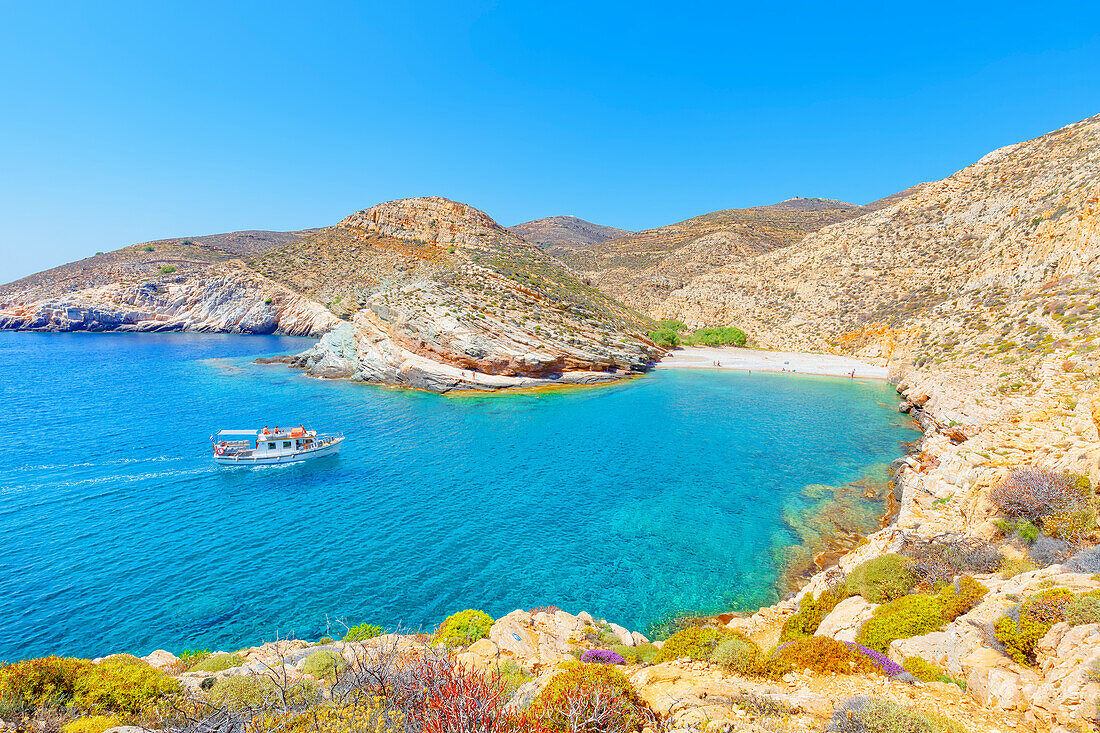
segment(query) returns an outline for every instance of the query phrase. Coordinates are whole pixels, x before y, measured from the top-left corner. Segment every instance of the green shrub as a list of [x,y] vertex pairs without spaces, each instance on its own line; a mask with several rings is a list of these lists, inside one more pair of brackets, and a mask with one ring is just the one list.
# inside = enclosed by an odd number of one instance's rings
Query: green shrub
[[666,328],[661,328],[648,333],[649,338],[658,346],[665,348],[671,348],[681,345],[681,340],[677,332]]
[[1035,664],[1035,645],[1054,624],[1064,620],[1065,608],[1073,598],[1073,594],[1064,587],[1043,591],[1030,597],[1020,605],[1018,621],[1006,616],[997,620],[993,626],[997,638],[1006,648],[1006,653],[1021,664],[1031,665]]
[[758,645],[750,639],[742,634],[735,633],[734,637],[722,641],[716,648],[710,659],[725,671],[745,675],[758,675],[762,673],[762,651]]
[[497,673],[503,683],[507,693],[510,697],[520,686],[534,678],[533,674],[513,660],[507,659],[498,666]]
[[50,656],[0,666],[0,699],[15,710],[32,711],[39,707],[57,708],[70,705],[75,693],[77,681],[92,667],[90,661]]
[[185,670],[189,670],[210,656],[211,650],[199,650],[189,649],[181,652],[178,656],[181,665]]
[[687,324],[677,319],[664,319],[658,321],[657,324],[660,329],[667,329],[672,331],[678,333],[687,329]]
[[735,636],[733,631],[724,627],[704,626],[696,626],[687,628],[677,632],[667,639],[653,661],[659,663],[686,657],[696,661],[704,661],[709,660],[714,651],[721,642]]
[[215,673],[244,665],[246,662],[240,655],[236,654],[219,653],[207,656],[190,668],[190,671]]
[[791,642],[778,648],[767,664],[766,672],[772,676],[777,677],[790,671],[799,671],[806,669],[820,673],[851,674],[876,671],[877,667],[869,657],[834,639],[822,636],[812,636]]
[[315,642],[314,645],[317,646],[332,644],[335,640],[331,637],[326,636],[322,637]]
[[435,642],[444,644],[449,647],[458,646],[467,646],[479,640],[488,636],[493,620],[489,615],[479,610],[468,609],[449,616],[438,628],[435,635]]
[[620,655],[626,660],[628,664],[648,664],[652,662],[660,652],[656,646],[650,643],[644,643],[633,647],[624,645],[620,644],[609,645],[610,650]]
[[166,265],[159,268],[159,273],[164,274],[171,274],[177,271],[177,267],[170,265]]
[[335,678],[338,671],[343,671],[347,665],[342,656],[338,656],[331,651],[322,650],[313,653],[304,660],[302,667],[302,672],[315,678],[331,680]]
[[917,656],[905,659],[904,669],[921,682],[939,682],[956,685],[965,690],[967,685],[962,681],[949,676],[937,665]]
[[866,700],[855,698],[839,706],[834,712],[829,729],[842,733],[966,733],[966,729],[950,719],[943,716],[918,712],[886,699],[874,699]]
[[364,641],[381,635],[385,632],[381,626],[364,623],[349,628],[342,641],[351,642]]
[[1021,539],[1030,544],[1037,539],[1040,531],[1039,528],[1026,518],[999,520],[995,525],[1002,531],[1009,535],[1014,534],[1018,534]]
[[[634,731],[642,729],[644,705],[626,676],[612,665],[575,663],[567,669],[553,678],[531,704],[525,714],[530,721],[541,725],[537,728],[563,732],[577,730],[570,726],[571,719],[600,719],[602,724],[599,730]],[[596,730],[585,728],[580,730]]]
[[693,341],[702,345],[713,346],[731,345],[741,347],[747,343],[747,335],[740,329],[731,327],[701,328],[696,330],[692,336]]
[[76,708],[96,712],[109,711],[130,714],[138,714],[151,702],[166,695],[180,692],[179,683],[171,677],[139,660],[123,658],[119,654],[91,666],[76,682],[73,701]]
[[939,592],[939,599],[941,603],[941,612],[945,622],[950,622],[973,609],[988,592],[988,588],[981,583],[968,576],[961,576],[954,585],[948,584]]
[[856,637],[856,642],[867,647],[885,654],[891,641],[916,636],[934,631],[943,626],[942,604],[937,597],[919,594],[902,597],[876,608],[871,618],[862,625]]
[[846,586],[842,586],[824,591],[815,599],[811,593],[804,594],[800,602],[799,610],[785,621],[779,640],[780,644],[797,639],[814,635],[823,620],[839,602],[850,596]]
[[919,681],[926,682],[941,681],[941,678],[945,676],[940,668],[936,665],[917,656],[913,656],[906,659],[903,668]]
[[911,559],[899,554],[886,554],[863,563],[852,570],[845,581],[845,591],[851,595],[861,595],[871,603],[882,604],[896,599],[906,594],[916,585],[918,578]]
[[1075,596],[1064,608],[1064,620],[1072,626],[1096,623],[1100,623],[1100,591],[1092,591]]
[[141,249],[145,252],[153,252],[154,248],[151,246],[146,246]]
[[1038,565],[1028,557],[1024,556],[1019,558],[1013,558],[1005,557],[1001,563],[1000,574],[1003,579],[1008,579],[1025,572],[1029,572],[1038,568]]
[[[208,694],[208,698],[213,705],[227,708],[234,711],[282,706],[282,692],[271,678],[259,676],[231,676],[218,681],[213,685]],[[320,693],[316,683],[308,680],[299,680],[286,687],[285,703],[287,707],[294,707],[315,701]]]
[[108,715],[93,715],[76,719],[65,724],[61,729],[61,733],[103,733],[107,730],[121,725],[120,721],[117,717]]

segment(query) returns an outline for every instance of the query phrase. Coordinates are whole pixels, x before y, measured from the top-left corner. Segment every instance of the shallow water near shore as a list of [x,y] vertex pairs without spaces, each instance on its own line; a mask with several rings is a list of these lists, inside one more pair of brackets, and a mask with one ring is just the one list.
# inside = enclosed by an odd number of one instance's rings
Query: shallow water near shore
[[[552,604],[573,612],[584,610],[640,631],[677,612],[702,613],[757,606],[776,600],[780,548],[804,537],[783,522],[822,501],[811,485],[844,486],[891,462],[916,435],[885,383],[769,374],[670,370],[600,389],[504,395],[450,397],[310,379],[283,366],[250,364],[256,356],[298,352],[313,342],[304,339],[202,335],[1,334],[0,339],[0,418],[14,431],[0,458],[0,661],[55,654],[82,656],[192,648],[231,649],[289,635],[310,638],[337,634],[330,621],[432,627],[450,613],[472,606],[496,615]],[[349,437],[339,456],[292,466],[223,469],[212,464],[208,437],[217,429],[299,424]]]

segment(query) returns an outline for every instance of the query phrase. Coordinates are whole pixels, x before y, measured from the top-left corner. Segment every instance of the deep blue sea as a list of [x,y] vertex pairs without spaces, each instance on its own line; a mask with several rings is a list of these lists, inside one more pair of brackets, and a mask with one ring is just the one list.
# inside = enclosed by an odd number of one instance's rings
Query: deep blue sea
[[[0,334],[0,417],[8,435],[0,452],[0,661],[58,653],[81,656],[193,648],[230,649],[288,635],[317,639],[337,620],[429,628],[454,611],[472,607],[500,616],[514,609],[551,605],[592,613],[641,631],[675,613],[750,608],[775,600],[780,548],[799,539],[790,525],[819,516],[827,490],[881,471],[916,435],[886,384],[838,379],[709,371],[662,371],[616,386],[544,393],[451,397],[310,379],[281,365],[253,365],[255,356],[299,352],[311,343],[305,339],[203,335]],[[306,464],[253,468],[219,468],[211,462],[209,435],[217,429],[301,424],[348,435],[340,455]]]

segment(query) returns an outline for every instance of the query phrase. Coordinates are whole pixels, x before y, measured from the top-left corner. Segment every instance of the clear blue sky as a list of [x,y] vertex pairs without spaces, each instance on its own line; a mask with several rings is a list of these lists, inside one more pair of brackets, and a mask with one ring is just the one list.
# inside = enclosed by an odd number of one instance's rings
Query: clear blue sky
[[941,178],[999,146],[1034,136],[1100,112],[1100,2],[891,4],[630,2],[214,3],[0,2],[0,282],[92,253],[148,239],[246,229],[292,229],[331,224],[352,211],[395,197],[442,195],[480,207],[505,224],[562,213],[632,230],[661,225],[708,211],[773,202],[793,196],[820,196],[865,203],[923,180]]

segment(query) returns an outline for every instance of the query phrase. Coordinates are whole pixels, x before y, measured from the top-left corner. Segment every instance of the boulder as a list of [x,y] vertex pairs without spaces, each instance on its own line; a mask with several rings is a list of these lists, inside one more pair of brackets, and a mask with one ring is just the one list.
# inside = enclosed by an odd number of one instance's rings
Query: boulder
[[179,662],[179,658],[170,652],[158,649],[141,659],[153,667],[160,669],[173,665]]
[[555,613],[550,621],[536,620],[531,614],[517,609],[496,621],[491,628],[489,638],[501,652],[522,660],[529,666],[545,666],[572,659],[569,641],[572,629],[580,629],[580,620],[566,613],[561,619],[556,618],[564,612]]
[[478,670],[488,670],[496,667],[498,662],[498,654],[497,645],[489,639],[481,639],[470,646],[467,650],[456,655],[456,660],[461,664],[469,669]]
[[613,623],[609,623],[608,626],[615,635],[618,636],[622,643],[627,646],[635,646],[634,640],[630,632],[625,628],[619,625]]
[[864,622],[872,616],[873,612],[878,606],[869,602],[861,596],[852,596],[838,603],[833,609],[822,621],[815,635],[827,636],[840,641],[854,642],[857,633]]
[[1033,672],[1017,664],[993,649],[983,647],[974,651],[962,660],[962,664],[970,670],[966,680],[968,694],[985,707],[1007,710],[1027,710],[1029,699],[1042,682],[1041,678]]
[[1100,693],[1100,684],[1094,678],[1094,665],[1100,663],[1100,625],[1092,624],[1071,627],[1064,622],[1054,625],[1036,646],[1036,658],[1043,675],[1042,682],[1030,697],[1030,712],[1046,725],[1062,725],[1074,727],[1094,722]]

